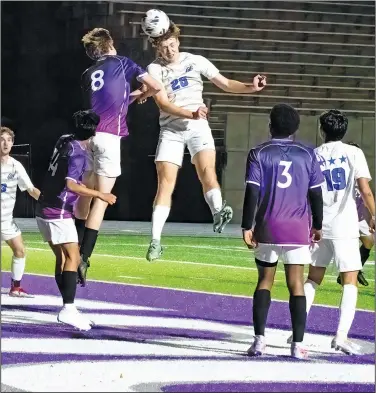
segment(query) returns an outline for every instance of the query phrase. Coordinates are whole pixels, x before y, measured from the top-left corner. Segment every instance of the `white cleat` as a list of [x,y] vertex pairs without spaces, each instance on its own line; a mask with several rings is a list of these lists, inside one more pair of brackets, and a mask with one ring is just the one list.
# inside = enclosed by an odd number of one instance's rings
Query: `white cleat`
[[62,323],[72,326],[80,330],[87,331],[91,329],[93,322],[89,320],[86,316],[80,313],[74,305],[69,305],[68,307],[64,306],[59,313],[57,317],[57,320]]
[[254,341],[252,345],[248,350],[247,353],[250,356],[259,356],[263,355],[266,349],[266,346],[265,337],[260,335],[256,335],[254,338]]
[[291,342],[291,356],[294,358],[304,360],[308,359],[308,350],[303,347],[302,343]]
[[347,339],[341,339],[337,337],[334,337],[331,343],[331,348],[335,349],[336,351],[340,351],[348,355],[361,355],[361,348],[356,344]]

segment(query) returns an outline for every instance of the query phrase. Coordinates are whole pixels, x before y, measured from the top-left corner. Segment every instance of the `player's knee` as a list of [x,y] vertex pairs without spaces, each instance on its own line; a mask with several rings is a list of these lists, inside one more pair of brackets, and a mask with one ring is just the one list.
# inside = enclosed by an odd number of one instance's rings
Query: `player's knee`
[[373,245],[374,245],[374,241],[372,236],[368,236],[366,237],[362,237],[361,241],[362,241],[364,247],[368,249],[368,250],[372,249]]
[[304,285],[303,280],[299,280],[301,279],[297,280],[288,281],[287,284],[290,296],[303,296],[305,295],[304,290]]
[[20,246],[14,249],[14,256],[17,258],[25,258],[25,250],[24,246]]
[[216,172],[214,166],[206,166],[206,167],[200,169],[200,179],[204,187],[209,189],[214,188],[216,188],[218,184]]

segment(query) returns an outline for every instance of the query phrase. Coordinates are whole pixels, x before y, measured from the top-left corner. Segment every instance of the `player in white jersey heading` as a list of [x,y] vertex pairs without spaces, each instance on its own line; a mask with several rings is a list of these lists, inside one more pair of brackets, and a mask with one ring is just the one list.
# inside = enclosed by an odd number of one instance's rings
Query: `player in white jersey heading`
[[6,127],[1,127],[1,238],[9,245],[13,252],[11,271],[12,280],[9,295],[12,296],[23,297],[28,296],[21,286],[21,281],[25,268],[25,249],[20,229],[15,222],[13,218],[13,212],[16,199],[17,185],[22,192],[26,190],[32,197],[38,200],[41,191],[35,188],[21,163],[9,156],[14,143],[14,132],[10,129]]
[[207,119],[207,109],[204,104],[202,95],[203,89],[202,75],[224,91],[234,93],[254,93],[262,90],[266,84],[266,78],[257,75],[249,85],[224,77],[214,65],[204,57],[185,52],[179,52],[179,41],[180,29],[172,23],[167,33],[161,37],[149,39],[157,52],[157,59],[147,67],[148,73],[162,84],[163,89],[154,96],[155,101],[160,109],[160,134],[155,159],[158,178],[158,188],[154,203],[152,219],[152,239],[146,257],[149,261],[159,258],[163,251],[160,242],[162,230],[170,212],[171,198],[175,185],[178,171],[182,164],[185,147],[187,146],[203,189],[204,196],[213,216],[213,228],[215,232],[221,232],[232,217],[233,211],[223,200],[215,169],[215,163],[216,153],[214,140]]
[[332,342],[332,347],[348,354],[357,353],[356,348],[347,338],[355,315],[358,289],[357,284],[357,276],[362,267],[361,258],[359,250],[359,234],[358,217],[355,196],[355,187],[357,186],[366,207],[371,214],[370,231],[374,233],[375,225],[375,201],[369,185],[371,178],[366,159],[361,149],[341,142],[346,133],[348,125],[348,118],[338,110],[330,110],[320,116],[321,133],[325,143],[317,148],[316,152],[326,183],[323,188],[324,213],[323,217],[322,240],[313,246],[312,255],[312,264],[304,287],[307,301],[307,315],[314,300],[315,290],[321,283],[324,277],[326,269],[333,258],[341,277],[343,288],[340,310],[340,316],[336,336]]

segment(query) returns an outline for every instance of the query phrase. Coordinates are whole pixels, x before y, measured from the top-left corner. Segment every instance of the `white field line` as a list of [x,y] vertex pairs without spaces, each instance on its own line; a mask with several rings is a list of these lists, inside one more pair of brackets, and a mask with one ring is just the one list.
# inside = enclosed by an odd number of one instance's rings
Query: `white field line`
[[[174,291],[190,293],[197,293],[218,296],[222,296],[247,299],[252,299],[252,296],[237,295],[214,292],[203,291],[195,290],[190,290],[178,288],[164,287],[152,285],[140,284],[136,284],[117,282],[103,280],[89,279],[93,282],[98,282],[108,284],[114,284],[118,285],[139,287],[152,288],[160,289],[168,291]],[[54,278],[54,276],[45,274],[35,273],[28,273],[28,275],[38,276],[45,277]],[[331,308],[339,308],[336,306],[325,305],[319,304],[321,305],[314,305],[314,307]],[[370,310],[362,309],[357,308],[357,310],[374,314],[374,310]],[[287,300],[283,300],[273,299],[274,303],[275,302],[289,303]],[[3,272],[9,273],[11,271],[3,270]]]

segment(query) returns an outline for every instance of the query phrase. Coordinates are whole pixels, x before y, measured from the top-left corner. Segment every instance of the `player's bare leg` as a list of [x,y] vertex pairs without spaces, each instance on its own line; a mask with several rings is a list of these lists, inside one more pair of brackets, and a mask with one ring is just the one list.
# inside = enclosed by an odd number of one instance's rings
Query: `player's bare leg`
[[[89,259],[91,256],[96,244],[99,229],[103,221],[104,215],[108,205],[109,204],[97,198],[95,198],[86,221],[85,230],[80,249],[81,259],[78,269],[78,280],[82,286],[86,286],[86,280],[87,270],[90,265]],[[95,188],[102,193],[109,193],[111,192],[116,181],[116,177],[107,177],[95,174]]]
[[21,281],[24,273],[26,260],[25,253],[25,247],[23,241],[22,235],[19,235],[14,238],[6,241],[6,242],[12,250],[13,254],[12,258],[11,271],[11,287],[9,295],[15,297],[27,297],[29,296],[24,290],[21,286]]
[[196,171],[202,185],[205,199],[213,215],[213,228],[214,232],[221,233],[227,224],[229,223],[233,216],[233,211],[231,207],[226,205],[226,201],[223,201],[220,186],[218,182],[215,168],[216,150],[207,150],[203,150],[194,155],[191,162],[195,165]]
[[[77,231],[79,244],[81,244],[84,236],[85,228],[86,221],[89,215],[92,198],[90,197],[80,196],[76,204],[74,213],[75,219],[75,224]],[[95,175],[93,171],[88,171],[84,173],[82,182],[86,187],[91,189],[95,189]]]
[[302,345],[306,324],[306,319],[307,315],[306,310],[306,298],[304,290],[304,265],[294,265],[296,264],[288,265],[284,265],[287,286],[290,294],[289,303],[293,334],[291,345],[291,356],[301,359],[306,359],[308,354]]
[[332,342],[332,347],[347,354],[359,354],[359,348],[353,343],[348,340],[348,335],[355,316],[358,291],[357,285],[358,279],[358,271],[353,271],[351,272],[344,272],[340,274],[343,285],[343,291],[340,306],[340,316],[339,323],[336,335]]
[[277,266],[277,263],[271,264],[256,260],[258,272],[258,282],[253,297],[253,320],[255,336],[254,342],[248,350],[248,355],[253,356],[259,356],[263,354],[266,348],[265,335],[265,328],[271,301],[271,290],[274,283],[275,274]]
[[63,307],[60,311],[57,317],[58,321],[75,327],[81,330],[91,330],[91,321],[81,314],[74,305],[75,296],[76,292],[77,270],[80,260],[79,248],[77,243],[68,243],[57,245],[53,245],[50,241],[49,244],[56,258],[55,271],[55,279],[63,300]]
[[157,193],[155,198],[152,219],[152,239],[149,246],[146,257],[149,262],[157,259],[163,254],[163,249],[160,243],[162,231],[169,214],[171,206],[171,198],[175,187],[179,166],[170,162],[158,161],[157,160],[156,165],[158,180],[158,186]]

